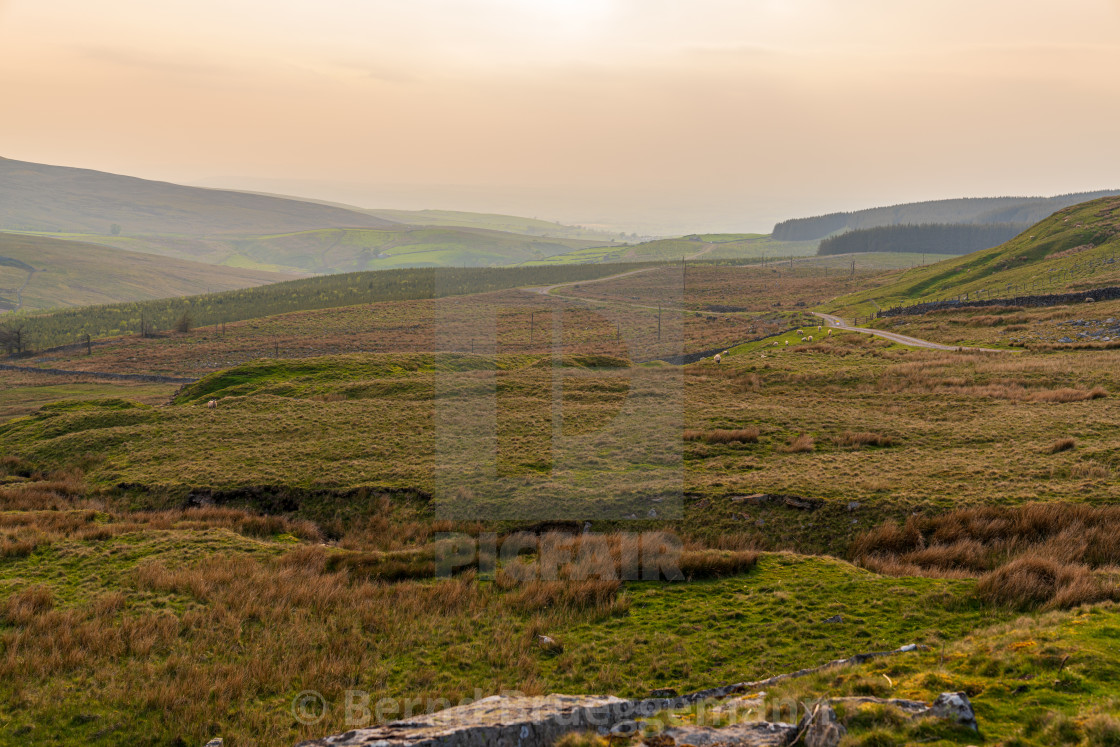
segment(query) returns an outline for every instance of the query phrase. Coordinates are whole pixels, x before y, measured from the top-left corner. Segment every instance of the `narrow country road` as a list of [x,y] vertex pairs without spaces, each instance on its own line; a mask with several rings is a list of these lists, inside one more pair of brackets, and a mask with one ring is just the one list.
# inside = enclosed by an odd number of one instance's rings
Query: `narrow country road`
[[816,316],[824,320],[826,326],[847,331],[858,332],[881,337],[905,345],[940,350],[953,351],[968,350],[973,351],[1007,353],[1012,351],[1004,349],[999,349],[950,345],[946,345],[887,331],[872,328],[854,327],[849,325],[840,318],[836,316],[819,312],[811,312]]

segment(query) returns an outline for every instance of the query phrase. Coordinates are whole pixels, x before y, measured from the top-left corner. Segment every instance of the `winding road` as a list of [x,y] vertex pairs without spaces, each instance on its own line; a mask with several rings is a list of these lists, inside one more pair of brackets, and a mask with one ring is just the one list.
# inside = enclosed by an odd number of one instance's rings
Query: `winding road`
[[819,312],[810,312],[825,321],[825,326],[846,331],[863,333],[884,338],[905,345],[938,350],[955,351],[969,350],[973,351],[1004,353],[1013,352],[1005,349],[999,349],[950,345],[942,344],[878,329],[851,326],[837,316]]
[[[852,326],[837,316],[820,312],[810,312],[825,322],[825,326],[840,330],[867,334],[884,338],[903,345],[929,349],[949,351],[971,351],[1001,353],[1010,353],[1015,351],[1004,349],[950,345],[943,344],[878,329]],[[663,266],[655,266],[625,272],[591,280],[566,282],[547,286],[521,288],[524,291],[549,295],[556,289],[568,286],[605,282],[661,268]],[[652,306],[619,300],[609,302],[593,299],[566,296],[555,294],[560,297],[595,303],[615,303],[644,309],[657,308]],[[710,244],[702,251],[685,259],[691,259],[711,251],[715,244]],[[718,312],[704,312],[708,314],[722,314]]]

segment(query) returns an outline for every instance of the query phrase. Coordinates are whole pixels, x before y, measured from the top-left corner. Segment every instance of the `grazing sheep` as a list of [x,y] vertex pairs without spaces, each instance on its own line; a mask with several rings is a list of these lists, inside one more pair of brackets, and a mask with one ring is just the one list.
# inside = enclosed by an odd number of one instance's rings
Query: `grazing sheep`
[[208,401],[207,406],[210,409],[215,409],[217,406],[217,400],[213,400]]
[[832,329],[829,329],[826,336],[830,337],[832,334]]
[[789,346],[789,340],[786,340],[785,343],[786,346]]
[[823,326],[819,325],[817,327],[818,332],[822,331],[822,327]]
[[807,337],[807,342],[813,342],[813,335],[812,337],[811,335]]
[[721,354],[717,353],[714,357],[714,362],[718,365],[721,361]]
[[804,336],[804,332],[802,329],[798,329],[796,332],[798,335],[803,337]]

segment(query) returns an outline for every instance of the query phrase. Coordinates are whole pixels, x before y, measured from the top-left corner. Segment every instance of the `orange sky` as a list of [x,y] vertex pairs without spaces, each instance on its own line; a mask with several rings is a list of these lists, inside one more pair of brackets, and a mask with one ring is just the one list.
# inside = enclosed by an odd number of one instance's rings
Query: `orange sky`
[[767,229],[778,218],[919,199],[988,194],[1045,194],[1120,186],[1120,0],[368,0],[0,0],[0,152],[2,156],[195,183],[267,189],[383,207],[441,207],[512,212],[663,233],[707,229]]

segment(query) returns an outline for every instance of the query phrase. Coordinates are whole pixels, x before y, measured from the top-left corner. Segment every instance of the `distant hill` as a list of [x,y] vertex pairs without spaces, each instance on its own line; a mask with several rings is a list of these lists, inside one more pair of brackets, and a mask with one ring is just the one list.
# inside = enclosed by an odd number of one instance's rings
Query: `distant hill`
[[1104,190],[1095,192],[1075,193],[1050,197],[1009,197],[952,199],[912,203],[788,220],[776,224],[773,233],[773,239],[784,241],[804,241],[821,239],[841,231],[907,224],[998,223],[1014,223],[1026,228],[1063,208],[1102,197],[1120,195],[1120,190]]
[[0,158],[0,230],[110,234],[115,223],[125,234],[259,234],[336,227],[386,228],[397,224],[391,220],[338,207],[256,194],[184,186],[83,169],[45,165]]
[[894,304],[947,299],[965,295],[987,298],[1074,291],[1120,284],[1120,197],[1107,197],[1065,208],[999,246],[906,271],[888,284],[840,298],[829,304],[829,308],[863,313]]
[[0,311],[24,310],[33,311],[56,307],[114,303],[246,288],[291,279],[292,275],[224,267],[39,236],[0,233]]
[[52,234],[57,238],[96,243],[118,248],[235,267],[294,273],[330,273],[405,267],[467,267],[512,265],[588,247],[599,246],[600,242],[533,236],[481,229],[454,227],[430,227],[397,225],[386,229],[333,228],[254,236],[103,236],[87,234]]

